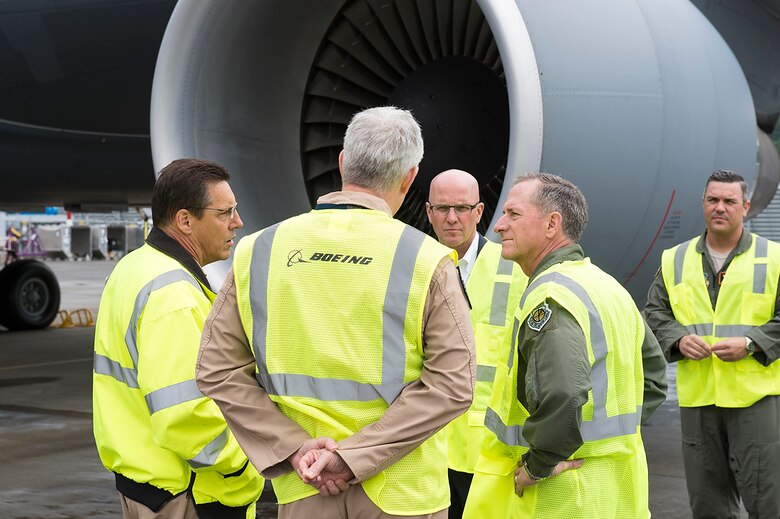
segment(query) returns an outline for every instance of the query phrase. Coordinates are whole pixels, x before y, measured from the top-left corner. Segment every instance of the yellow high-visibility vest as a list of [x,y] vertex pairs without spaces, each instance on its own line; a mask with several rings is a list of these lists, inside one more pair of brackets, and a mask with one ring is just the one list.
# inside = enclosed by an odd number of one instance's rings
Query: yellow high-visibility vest
[[[513,339],[509,349],[508,362],[498,369],[486,418],[487,433],[463,517],[520,518],[534,517],[577,519],[608,518],[649,518],[647,465],[639,428],[642,413],[643,377],[641,349],[644,337],[644,324],[630,296],[613,278],[596,267],[587,259],[553,265],[533,280],[524,293],[513,323]],[[532,311],[548,300],[553,300],[572,314],[584,332],[591,365],[592,390],[582,412],[581,432],[585,442],[570,458],[586,460],[580,468],[564,472],[526,489],[522,498],[514,494],[514,473],[522,456],[530,448],[523,435],[523,427],[529,414],[517,398],[518,370],[517,333]]]
[[[665,251],[662,256],[662,273],[675,319],[691,333],[701,336],[704,341],[711,345],[724,338],[745,336],[753,327],[761,326],[774,317],[778,279],[780,275],[780,244],[752,234],[752,242],[748,250],[732,259],[719,290],[716,306],[713,310],[705,282],[701,255],[696,251],[697,237]],[[725,362],[714,355],[701,360],[685,359],[678,361],[677,388],[680,407],[695,407],[711,405],[732,408],[748,407],[767,395],[780,395],[780,363],[775,362],[766,367],[750,356],[735,362]]]
[[468,411],[447,425],[448,458],[449,468],[460,472],[473,473],[483,443],[485,413],[492,389],[496,368],[502,362],[506,363],[506,358],[499,359],[499,351],[507,351],[501,346],[510,342],[511,325],[517,305],[528,280],[517,264],[501,257],[501,245],[487,240],[479,252],[467,282],[467,293],[472,307],[470,315],[475,334],[477,374],[473,402]]
[[[286,415],[299,424],[313,437],[328,436],[338,441],[379,420],[407,384],[420,378],[423,362],[422,323],[425,301],[434,272],[442,259],[456,254],[427,236],[379,211],[364,209],[327,209],[313,210],[242,239],[236,249],[234,263],[236,294],[242,322],[256,359],[258,382]],[[445,438],[438,433],[396,463],[361,484],[369,498],[386,513],[401,515],[423,515],[449,506]],[[271,480],[280,505],[317,494],[311,486],[303,483],[294,471]]]
[[[187,489],[194,470],[193,497],[198,504],[217,502],[234,507],[255,503],[262,491],[263,480],[251,465],[227,426],[217,405],[200,392],[195,381],[195,369],[202,328],[215,295],[173,258],[146,244],[122,259],[114,269],[106,284],[100,304],[95,331],[95,353],[93,379],[93,420],[95,440],[102,463],[109,470],[139,483],[147,483],[176,495]],[[182,326],[171,326],[172,316],[181,321]]]

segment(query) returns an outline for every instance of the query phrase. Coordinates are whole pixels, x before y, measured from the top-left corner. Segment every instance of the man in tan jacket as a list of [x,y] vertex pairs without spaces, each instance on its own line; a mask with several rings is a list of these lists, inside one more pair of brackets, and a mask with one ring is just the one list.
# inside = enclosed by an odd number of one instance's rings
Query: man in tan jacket
[[393,219],[416,175],[423,154],[420,128],[409,112],[388,106],[359,112],[348,126],[339,163],[344,189],[321,197],[313,210],[244,238],[237,248],[234,265],[204,329],[197,375],[199,388],[218,403],[238,441],[260,473],[271,480],[280,503],[279,517],[386,517],[397,516],[446,518],[448,505],[447,466],[443,435],[434,434],[450,421],[467,410],[472,400],[475,375],[474,340],[467,303],[450,250],[420,232]]

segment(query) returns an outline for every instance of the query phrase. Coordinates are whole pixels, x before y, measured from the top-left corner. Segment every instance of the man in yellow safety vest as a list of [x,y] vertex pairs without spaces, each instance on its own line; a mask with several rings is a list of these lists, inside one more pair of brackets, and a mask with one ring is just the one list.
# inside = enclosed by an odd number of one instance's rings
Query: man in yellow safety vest
[[551,174],[533,174],[520,177],[510,190],[500,218],[494,228],[502,237],[502,256],[517,262],[529,278],[513,321],[513,334],[505,362],[498,367],[485,422],[488,430],[463,517],[593,519],[648,518],[648,472],[639,423],[665,400],[665,362],[659,346],[629,295],[617,281],[588,260],[578,242],[588,220],[587,204],[579,188],[562,178]]
[[747,185],[742,177],[734,172],[721,170],[713,173],[707,181],[703,198],[703,209],[707,227],[702,235],[663,252],[660,271],[650,288],[645,313],[669,361],[677,363],[677,387],[681,424],[683,457],[690,503],[694,517],[738,518],[740,497],[750,517],[780,517],[780,361],[780,245],[745,230],[743,220],[750,207]]
[[453,169],[442,172],[432,179],[426,208],[428,219],[439,242],[455,250],[458,255],[458,269],[471,305],[470,315],[475,334],[477,371],[474,400],[469,410],[447,426],[449,478],[451,498],[449,519],[461,518],[484,436],[484,419],[497,365],[507,359],[498,359],[499,353],[507,351],[502,346],[509,341],[514,313],[528,279],[517,264],[501,257],[501,246],[487,239],[476,231],[484,209],[477,180],[467,172]]
[[138,519],[219,518],[254,519],[256,502],[263,488],[263,480],[244,454],[215,403],[200,392],[195,382],[195,366],[202,329],[215,297],[201,266],[228,258],[237,230],[243,226],[225,167],[207,160],[179,159],[164,168],[154,186],[152,200],[153,227],[143,246],[122,258],[109,276],[101,300],[96,324],[93,381],[94,435],[101,461],[114,474],[124,517]]
[[[314,210],[271,226],[241,240],[235,252],[233,268],[204,330],[197,380],[202,390],[216,401],[253,464],[272,481],[279,504],[279,517],[394,517],[445,518],[449,502],[445,437],[434,433],[470,407],[475,373],[473,332],[468,315],[468,305],[457,274],[455,253],[424,234],[394,218],[414,180],[424,151],[420,127],[408,111],[379,106],[356,114],[347,128],[339,160],[343,189],[320,197]],[[310,442],[322,439],[321,448],[309,450]]]

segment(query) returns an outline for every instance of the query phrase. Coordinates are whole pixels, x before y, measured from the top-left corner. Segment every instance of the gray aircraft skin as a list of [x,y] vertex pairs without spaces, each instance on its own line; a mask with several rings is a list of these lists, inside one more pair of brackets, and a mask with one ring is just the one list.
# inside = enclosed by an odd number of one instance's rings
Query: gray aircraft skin
[[78,210],[126,207],[130,204],[148,205],[154,180],[149,137],[149,108],[155,62],[166,25],[176,0],[2,0],[0,4],[0,165],[3,183],[0,193],[0,208],[7,210],[27,210],[48,205],[62,205]]
[[[641,305],[663,249],[700,233],[704,225],[700,203],[704,181],[715,168],[741,172],[754,187],[752,215],[764,208],[774,195],[780,174],[777,152],[768,138],[780,112],[780,0],[614,0],[541,2],[529,0],[409,0],[393,2],[370,0],[265,1],[211,0],[146,1],[22,0],[0,2],[0,29],[15,58],[0,59],[9,82],[17,81],[18,95],[27,94],[25,109],[0,109],[0,159],[7,188],[0,192],[0,204],[65,204],[82,207],[148,203],[154,172],[183,155],[220,161],[230,169],[246,233],[309,209],[319,195],[339,187],[337,158],[346,124],[354,113],[366,107],[389,104],[411,109],[422,125],[426,149],[418,179],[398,217],[425,230],[424,204],[430,179],[444,168],[466,169],[479,178],[487,208],[481,230],[489,236],[513,179],[524,172],[546,171],[562,175],[582,187],[590,206],[590,223],[582,241],[586,254],[622,282]],[[112,56],[109,34],[124,38],[119,52],[100,66],[112,78],[129,61],[143,54],[134,64],[145,72],[166,20],[151,91],[151,162],[143,125],[133,117],[144,113],[149,91],[132,108],[100,87],[88,91],[101,106],[90,113],[106,124],[97,129],[78,108],[93,101],[83,95],[60,120],[43,116],[61,100],[51,79],[78,61],[71,40],[101,48],[100,56]],[[111,12],[123,13],[127,26],[99,30],[83,20],[99,11],[108,20]],[[105,157],[94,151],[99,143],[116,145]],[[35,143],[36,132],[48,132],[47,147]],[[106,134],[101,137],[74,135],[57,129]],[[82,114],[82,126],[69,125],[67,117]],[[76,36],[67,32],[66,20],[80,28]],[[114,125],[113,109],[128,126]],[[226,269],[224,263],[210,270],[217,277]],[[80,77],[80,86],[90,85],[89,77]],[[29,27],[20,36],[20,19]],[[48,102],[36,103],[39,90]]]
[[[49,205],[62,205],[75,210],[127,209],[128,205],[149,205],[154,179],[149,133],[149,110],[154,69],[159,46],[176,0],[1,0],[0,5],[0,171],[2,175],[0,210],[29,210]],[[27,259],[17,261],[0,271],[0,324],[10,329],[43,328],[51,323],[59,311],[60,291],[56,277],[44,263]]]
[[[699,2],[751,59],[750,84],[725,40],[695,5],[687,0],[555,0],[403,1],[341,0],[267,2],[180,0],[171,18],[158,59],[152,98],[152,149],[156,169],[179,156],[197,155],[215,159],[229,166],[247,232],[308,209],[319,194],[338,187],[337,155],[349,116],[368,105],[393,104],[411,109],[422,123],[426,149],[419,178],[398,217],[424,228],[424,203],[430,178],[445,168],[467,169],[481,181],[487,235],[497,218],[513,179],[524,172],[545,171],[560,174],[580,186],[590,204],[590,222],[582,241],[586,253],[621,282],[642,303],[662,250],[700,233],[704,223],[700,203],[705,180],[714,169],[738,170],[757,190],[753,211],[761,210],[775,192],[779,171],[759,167],[757,156],[777,157],[773,146],[759,148],[757,114],[780,113],[777,71],[780,28],[777,0]],[[731,14],[737,4],[753,4],[738,23]],[[763,94],[754,106],[751,88]]]

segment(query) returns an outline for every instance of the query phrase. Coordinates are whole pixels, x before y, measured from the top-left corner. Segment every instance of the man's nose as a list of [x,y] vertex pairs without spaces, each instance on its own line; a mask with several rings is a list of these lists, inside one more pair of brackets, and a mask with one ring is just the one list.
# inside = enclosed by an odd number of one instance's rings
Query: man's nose
[[493,231],[497,233],[501,233],[504,229],[504,218],[506,218],[502,215],[499,219],[494,226]]
[[239,213],[237,209],[236,208],[234,217],[231,221],[231,227],[235,229],[236,228],[242,228],[244,225]]

